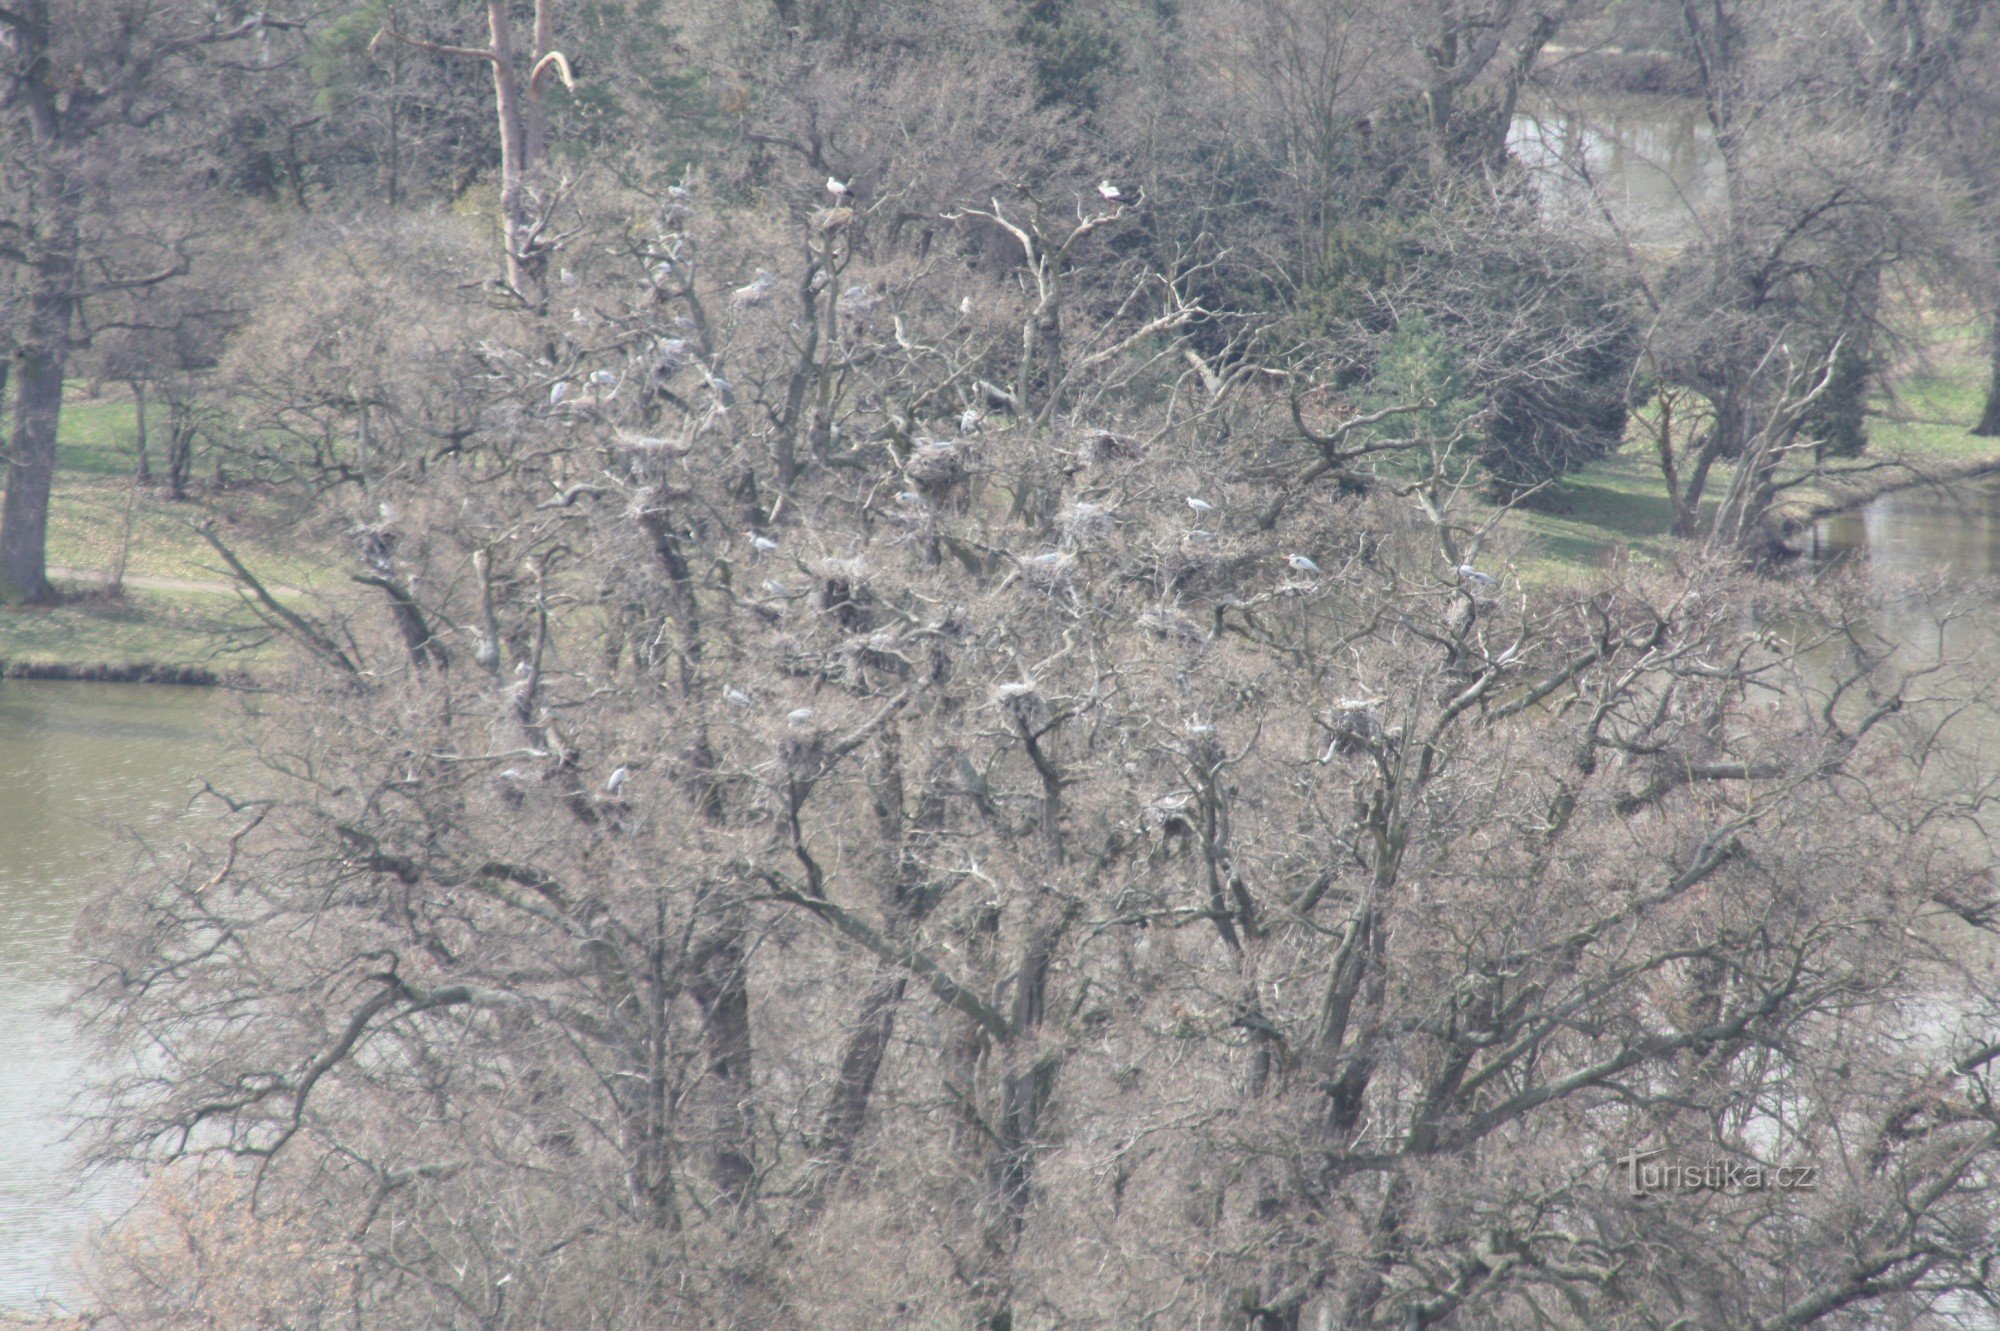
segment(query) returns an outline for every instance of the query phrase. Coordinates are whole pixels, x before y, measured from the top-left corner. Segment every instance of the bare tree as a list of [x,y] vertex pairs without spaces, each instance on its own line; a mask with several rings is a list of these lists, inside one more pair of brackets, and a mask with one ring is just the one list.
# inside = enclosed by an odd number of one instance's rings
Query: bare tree
[[[115,194],[133,195],[153,183],[134,164],[158,165],[170,148],[171,111],[186,92],[187,71],[213,50],[292,25],[262,12],[236,21],[218,12],[195,18],[150,6],[120,18],[112,5],[25,3],[0,10],[0,47],[7,61],[4,127],[10,163],[8,215],[0,232],[0,255],[25,273],[13,336],[15,419],[7,466],[4,514],[0,514],[0,596],[34,602],[48,598],[45,547],[63,385],[82,304],[96,296],[167,282],[186,270],[173,235],[149,227],[159,216],[112,206]],[[129,173],[114,182],[114,165]]]

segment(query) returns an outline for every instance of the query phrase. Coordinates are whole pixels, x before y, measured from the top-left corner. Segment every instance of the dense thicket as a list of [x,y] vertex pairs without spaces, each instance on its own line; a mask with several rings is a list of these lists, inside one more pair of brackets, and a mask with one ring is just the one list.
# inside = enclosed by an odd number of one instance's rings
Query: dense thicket
[[[343,551],[345,583],[281,598],[210,534],[291,654],[192,845],[160,849],[88,921],[86,1009],[110,1059],[93,1147],[147,1180],[93,1266],[105,1324],[136,1327],[1366,1327],[1951,1325],[1994,1307],[1996,995],[1981,957],[1995,917],[1974,741],[1991,703],[1976,668],[1893,638],[1885,606],[1857,586],[1762,577],[1802,455],[1849,451],[1838,409],[1884,368],[1906,284],[1947,300],[1983,290],[1946,95],[1990,37],[1977,6],[1729,4],[1534,11],[1509,3],[918,3],[343,5],[293,16],[130,0],[128,49],[227,50],[199,98],[77,132],[73,154],[117,178],[127,137],[211,125],[183,273],[66,296],[84,363],[207,414],[189,440],[293,503],[300,536]],[[1561,208],[1509,152],[1509,125],[1577,49],[1632,41],[1699,95],[1729,180],[1710,231],[1666,256]],[[1513,576],[1503,503],[1620,443],[1651,429],[1689,546],[1681,568],[1533,590]],[[1620,1159],[1810,1168],[1816,1186],[1635,1196]],[[85,36],[33,6],[44,51]]]

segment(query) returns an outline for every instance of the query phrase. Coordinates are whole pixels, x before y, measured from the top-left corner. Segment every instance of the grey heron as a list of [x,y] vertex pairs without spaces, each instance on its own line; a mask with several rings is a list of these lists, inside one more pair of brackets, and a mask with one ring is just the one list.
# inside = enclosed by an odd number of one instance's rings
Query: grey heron
[[620,765],[608,777],[605,784],[605,792],[610,795],[617,795],[630,776],[628,766]]
[[1287,556],[1287,563],[1289,567],[1298,572],[1313,575],[1321,574],[1321,570],[1315,562],[1302,554],[1292,553]]
[[1198,514],[1203,516],[1216,512],[1216,506],[1211,503],[1196,497],[1188,496],[1185,501],[1188,507]]
[[754,699],[747,693],[734,685],[726,687],[723,692],[724,699],[733,704],[744,707],[754,706]]
[[746,533],[753,548],[760,553],[769,553],[774,552],[780,548],[778,542],[755,532]]
[[1097,189],[1098,194],[1105,200],[1109,202],[1118,202],[1123,201],[1124,197],[1118,187],[1107,179],[1100,182]]
[[1470,563],[1459,565],[1455,571],[1458,579],[1483,587],[1498,586],[1498,579],[1477,569]]
[[787,721],[790,726],[799,727],[806,725],[816,717],[816,710],[810,707],[800,707],[790,711],[787,716]]
[[851,182],[842,182],[835,177],[830,175],[826,180],[826,190],[837,198],[844,198],[849,194]]
[[570,387],[566,380],[559,380],[552,385],[548,397],[548,404],[553,407],[561,404],[567,396]]

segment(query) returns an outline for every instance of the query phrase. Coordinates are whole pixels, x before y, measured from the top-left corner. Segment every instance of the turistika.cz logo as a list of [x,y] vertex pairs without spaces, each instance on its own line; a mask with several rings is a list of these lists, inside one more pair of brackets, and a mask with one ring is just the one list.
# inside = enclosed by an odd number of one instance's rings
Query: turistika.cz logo
[[1731,1161],[1688,1162],[1682,1161],[1647,1163],[1666,1153],[1664,1148],[1629,1152],[1617,1159],[1632,1197],[1677,1192],[1809,1191],[1818,1188],[1817,1165],[1770,1166]]

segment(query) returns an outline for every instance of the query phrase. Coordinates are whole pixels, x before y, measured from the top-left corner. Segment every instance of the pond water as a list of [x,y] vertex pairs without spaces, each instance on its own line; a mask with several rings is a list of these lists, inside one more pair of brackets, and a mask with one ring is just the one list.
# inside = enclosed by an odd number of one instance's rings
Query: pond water
[[71,938],[79,910],[128,851],[133,832],[159,829],[185,812],[199,772],[212,768],[220,750],[214,727],[219,701],[206,690],[119,685],[0,682],[0,1318],[73,1293],[66,1271],[84,1236],[94,1197],[73,1187],[66,1138],[70,1098],[82,1081],[85,1056],[71,1022],[56,1010],[76,977]]
[[1509,144],[1515,156],[1536,177],[1543,209],[1595,229],[1615,224],[1628,241],[1644,247],[1676,247],[1695,239],[1727,198],[1725,170],[1709,123],[1697,104],[1684,98],[1594,94],[1580,98],[1532,105],[1516,116],[1510,127]]

